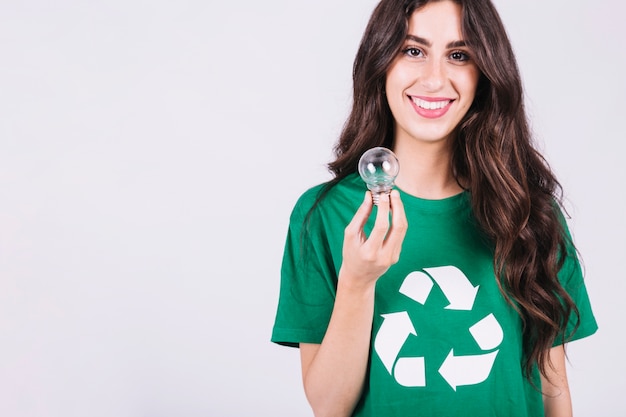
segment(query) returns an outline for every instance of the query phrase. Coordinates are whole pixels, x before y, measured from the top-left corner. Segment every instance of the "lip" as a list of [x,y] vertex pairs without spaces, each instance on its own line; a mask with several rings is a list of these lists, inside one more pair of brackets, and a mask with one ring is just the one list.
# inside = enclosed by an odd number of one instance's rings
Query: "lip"
[[[450,108],[452,104],[455,100],[450,98],[442,97],[409,96],[409,94],[408,98],[416,113],[425,118],[434,119],[444,116]],[[419,101],[428,103],[436,108],[429,109],[419,106],[415,101]],[[447,102],[447,104],[443,105],[444,102]],[[442,105],[444,107],[438,107]]]

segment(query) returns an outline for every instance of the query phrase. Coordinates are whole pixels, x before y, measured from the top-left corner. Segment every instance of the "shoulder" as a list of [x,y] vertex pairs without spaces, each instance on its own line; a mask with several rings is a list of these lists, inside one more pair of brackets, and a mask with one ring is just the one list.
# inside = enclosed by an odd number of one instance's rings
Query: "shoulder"
[[291,215],[291,222],[301,222],[305,218],[312,208],[316,206],[317,202],[324,191],[329,185],[329,183],[322,183],[309,188],[300,195],[293,208]]
[[355,201],[359,204],[367,188],[358,175],[355,173],[349,175],[336,183],[328,182],[322,183],[309,188],[300,195],[295,204],[292,214],[292,218],[304,218],[307,214],[313,210],[318,210],[325,211],[337,206],[353,206]]

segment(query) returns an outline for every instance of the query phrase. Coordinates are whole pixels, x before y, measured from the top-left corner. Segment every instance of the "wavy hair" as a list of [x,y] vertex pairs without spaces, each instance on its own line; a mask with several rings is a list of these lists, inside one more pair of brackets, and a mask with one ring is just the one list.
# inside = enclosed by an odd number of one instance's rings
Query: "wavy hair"
[[[576,306],[559,281],[557,275],[567,255],[568,237],[559,218],[559,207],[562,201],[562,188],[546,161],[534,147],[524,107],[522,82],[514,54],[503,23],[490,0],[453,0],[462,6],[462,34],[481,73],[474,102],[459,125],[452,151],[452,165],[457,181],[469,190],[474,217],[494,247],[494,269],[502,294],[519,313],[523,327],[523,370],[528,379],[535,364],[544,376],[550,363],[548,353],[557,337],[568,338],[565,330],[572,314],[579,315]],[[322,199],[327,191],[348,175],[356,171],[358,160],[364,151],[375,146],[393,147],[394,120],[384,94],[387,71],[400,51],[407,34],[409,16],[430,0],[382,0],[374,10],[361,41],[353,66],[353,106],[334,149],[335,159],[327,166],[334,176],[318,199]]]

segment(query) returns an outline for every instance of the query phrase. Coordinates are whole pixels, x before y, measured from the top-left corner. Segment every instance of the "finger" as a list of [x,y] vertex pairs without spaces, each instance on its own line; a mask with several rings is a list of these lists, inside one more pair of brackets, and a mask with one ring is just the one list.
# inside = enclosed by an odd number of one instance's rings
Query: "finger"
[[408,223],[404,209],[404,207],[398,192],[394,190],[390,196],[390,202],[392,213],[392,223],[388,234],[383,246],[384,251],[387,253],[388,259],[391,264],[395,264],[400,258],[403,243],[408,227]]
[[350,222],[346,228],[346,233],[356,234],[360,234],[364,227],[371,213],[373,204],[372,199],[371,192],[367,190],[363,201]]
[[403,204],[398,191],[393,189],[390,196],[390,203],[392,216],[391,225],[385,244],[390,247],[398,250],[400,249],[408,228],[408,223]]
[[381,246],[384,241],[386,235],[389,229],[389,219],[390,207],[389,194],[383,193],[379,195],[377,207],[377,211],[375,223],[368,240],[374,242],[378,242]]

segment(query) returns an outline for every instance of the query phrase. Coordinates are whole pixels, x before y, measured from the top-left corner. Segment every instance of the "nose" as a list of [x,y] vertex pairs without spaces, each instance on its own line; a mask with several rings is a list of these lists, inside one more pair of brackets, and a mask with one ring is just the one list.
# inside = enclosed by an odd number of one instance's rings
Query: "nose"
[[445,78],[445,69],[443,64],[442,66],[442,62],[436,59],[432,59],[426,61],[423,66],[420,81],[422,85],[427,92],[435,92],[439,90],[443,87]]

